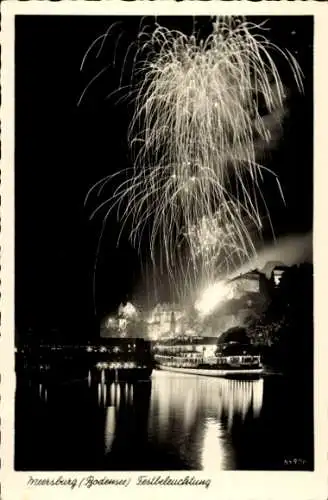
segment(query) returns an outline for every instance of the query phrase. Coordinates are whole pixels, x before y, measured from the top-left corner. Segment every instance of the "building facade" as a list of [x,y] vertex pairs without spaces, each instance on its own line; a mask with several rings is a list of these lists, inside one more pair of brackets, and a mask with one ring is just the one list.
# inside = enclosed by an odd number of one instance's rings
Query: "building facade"
[[170,336],[179,335],[182,330],[182,326],[183,314],[179,307],[175,304],[165,303],[161,303],[156,305],[149,315],[146,322],[147,324],[148,338],[155,340],[164,336]]

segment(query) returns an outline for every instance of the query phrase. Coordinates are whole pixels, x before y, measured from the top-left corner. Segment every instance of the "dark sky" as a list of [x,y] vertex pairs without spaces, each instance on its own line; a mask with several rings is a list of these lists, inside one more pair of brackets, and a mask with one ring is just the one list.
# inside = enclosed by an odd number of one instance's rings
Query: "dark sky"
[[[72,331],[89,331],[94,322],[92,279],[95,254],[101,226],[101,217],[90,223],[89,216],[95,206],[91,200],[89,206],[84,207],[84,199],[89,188],[102,177],[130,164],[126,137],[131,109],[125,101],[117,105],[113,99],[106,99],[106,95],[118,85],[121,66],[117,64],[116,69],[110,68],[90,89],[79,107],[77,101],[86,84],[101,69],[112,61],[113,43],[107,45],[99,59],[91,58],[83,74],[78,70],[84,53],[95,38],[104,32],[118,18],[77,16],[19,16],[16,20],[16,152],[15,165],[16,187],[16,324],[22,331],[29,326],[60,327]],[[292,51],[298,59],[305,74],[305,95],[301,96],[292,90],[283,137],[276,151],[271,153],[268,164],[279,174],[287,202],[287,209],[282,207],[276,196],[271,201],[270,208],[277,235],[308,232],[312,226],[312,17],[287,18],[278,16],[269,20],[270,36],[279,45]],[[132,296],[139,281],[140,269],[137,256],[126,240],[116,249],[117,224],[109,224],[102,243],[97,275],[97,301],[99,314],[112,311],[122,299]],[[140,18],[124,18],[122,26],[124,33],[118,54],[118,61],[125,52],[129,42],[135,40]],[[165,23],[183,30],[191,28],[192,18],[167,19]],[[202,18],[198,23],[206,27],[207,18]]]

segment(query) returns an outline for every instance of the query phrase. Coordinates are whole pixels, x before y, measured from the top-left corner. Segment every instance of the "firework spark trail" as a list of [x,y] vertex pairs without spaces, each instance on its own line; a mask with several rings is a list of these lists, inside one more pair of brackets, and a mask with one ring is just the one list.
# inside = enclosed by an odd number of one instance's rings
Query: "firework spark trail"
[[[158,242],[162,249],[162,264],[174,279],[180,239],[184,237],[189,248],[191,264],[187,264],[189,274],[193,268],[196,276],[200,270],[208,277],[214,273],[221,250],[226,249],[223,258],[229,268],[233,263],[232,253],[240,257],[253,257],[255,250],[245,218],[260,234],[263,216],[259,206],[267,207],[260,187],[266,173],[275,175],[257,162],[256,144],[259,140],[269,144],[271,133],[266,117],[259,110],[264,107],[267,115],[274,114],[279,118],[284,107],[285,89],[274,60],[276,54],[287,61],[299,90],[302,90],[302,73],[295,58],[272,43],[264,35],[264,25],[256,25],[241,19],[218,17],[213,24],[212,33],[204,40],[159,25],[151,32],[144,31],[139,34],[129,89],[135,78],[138,82],[135,100],[135,111],[129,130],[129,141],[134,157],[134,167],[109,200],[100,205],[108,207],[108,212],[116,210],[123,226],[129,224],[131,241],[135,247],[139,246],[147,226],[150,227],[150,252],[154,262]],[[218,240],[210,249],[200,244],[201,234],[195,230],[204,220],[211,221]],[[281,187],[276,177],[278,191],[281,195]]]
[[[228,218],[225,213],[222,216],[222,211],[218,211],[211,219],[203,217],[198,224],[189,228],[187,236],[193,246],[193,254],[196,259],[201,256],[206,266],[210,266],[211,262],[216,268],[219,263],[217,262],[219,258],[226,257],[226,261],[233,261],[233,252],[240,256],[238,264],[240,265],[244,255],[249,255],[252,251],[255,255],[255,248],[249,233],[245,230],[246,226],[242,218],[240,213],[234,213],[230,215],[230,222],[227,223]],[[241,221],[240,226],[240,231],[236,232],[235,227],[235,223],[231,218],[233,216]],[[223,208],[226,210],[226,204]]]
[[[259,137],[265,142],[270,142],[270,131],[259,111],[260,99],[269,113],[283,107],[285,91],[271,52],[276,52],[285,57],[291,68],[298,86],[302,88],[301,73],[297,63],[291,54],[282,51],[261,34],[252,33],[260,28],[245,21],[237,23],[231,18],[218,18],[213,25],[213,32],[206,40],[200,41],[194,36],[190,36],[158,26],[142,46],[140,52],[148,51],[148,56],[137,69],[144,75],[138,90],[135,112],[129,132],[131,146],[135,148],[134,176],[131,182],[131,191],[136,190],[134,198],[136,213],[141,214],[146,199],[153,205],[144,212],[151,210],[155,215],[150,249],[161,232],[167,268],[171,267],[172,226],[179,220],[180,227],[191,227],[204,217],[211,218],[218,207],[225,207],[225,213],[242,211],[252,220],[257,229],[261,231],[261,217],[259,206],[262,197],[261,184],[265,170],[256,160],[255,140]],[[240,217],[229,217],[239,240],[242,232],[248,241],[247,232]],[[140,239],[142,226],[137,224],[132,236]],[[234,178],[236,194],[232,194],[230,187],[232,174]],[[190,248],[193,253],[194,244],[190,240]],[[145,193],[156,193],[155,198]],[[145,192],[144,197],[140,193],[140,188]]]
[[218,280],[226,277],[237,268],[241,266],[251,255],[255,256],[256,252],[251,236],[251,230],[247,227],[245,219],[240,212],[235,212],[235,206],[229,207],[229,212],[226,204],[221,207],[211,218],[204,217],[196,224],[188,228],[188,233],[186,236],[190,243],[191,253],[194,259],[192,263],[194,267],[194,275],[198,277],[189,290],[197,292],[199,288],[204,289],[210,284]]

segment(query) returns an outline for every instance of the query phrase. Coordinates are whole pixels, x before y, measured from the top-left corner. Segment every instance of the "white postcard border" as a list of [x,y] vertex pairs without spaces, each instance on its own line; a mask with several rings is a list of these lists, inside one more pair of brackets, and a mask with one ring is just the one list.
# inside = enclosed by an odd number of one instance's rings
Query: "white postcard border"
[[[327,499],[328,487],[328,472],[327,449],[328,445],[327,420],[326,354],[328,350],[326,290],[328,275],[325,259],[328,248],[326,228],[327,201],[328,129],[328,100],[327,96],[328,82],[328,4],[316,2],[301,3],[284,1],[277,3],[264,2],[258,3],[240,1],[226,3],[185,1],[178,3],[168,0],[124,2],[117,0],[97,2],[69,1],[56,2],[38,1],[22,2],[12,0],[2,3],[2,63],[1,74],[2,96],[1,119],[2,129],[1,192],[1,351],[1,413],[1,469],[0,474],[3,499],[37,499],[68,498],[73,495],[83,499],[95,495],[99,498],[129,498],[139,497],[145,499],[156,497],[165,499],[169,495],[178,495],[183,499],[198,499],[200,495],[213,498],[232,499],[270,499],[287,498],[301,500]],[[91,472],[45,472],[33,473],[15,472],[13,468],[15,375],[14,368],[14,153],[14,14],[123,15],[205,15],[222,13],[240,15],[315,15],[315,76],[314,99],[315,150],[314,159],[315,187],[314,206],[315,210],[314,227],[315,311],[315,472],[249,472],[243,471],[221,472],[211,478],[210,488],[191,487],[151,486],[147,487],[135,486],[139,475],[155,476],[168,474],[155,472]],[[31,487],[27,485],[29,476],[44,478],[73,477],[79,481],[89,475],[99,478],[108,477],[130,478],[129,487],[96,487],[92,488],[46,487]],[[210,477],[204,473],[170,472],[170,477],[184,477],[188,475],[204,478]]]

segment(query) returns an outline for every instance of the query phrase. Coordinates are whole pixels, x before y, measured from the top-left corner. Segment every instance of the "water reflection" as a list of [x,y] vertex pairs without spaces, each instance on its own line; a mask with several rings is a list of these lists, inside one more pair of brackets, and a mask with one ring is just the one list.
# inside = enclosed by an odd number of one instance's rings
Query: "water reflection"
[[97,384],[98,406],[103,407],[108,407],[112,406],[116,408],[117,411],[123,406],[128,404],[133,406],[134,400],[134,384],[125,382],[101,382]]
[[216,419],[209,417],[205,422],[205,427],[204,438],[202,447],[201,464],[204,471],[211,472],[226,469],[227,459],[226,448],[222,444],[224,442],[222,425]]
[[115,407],[110,405],[107,409],[106,414],[105,428],[104,437],[105,449],[105,453],[109,453],[111,449],[114,440],[116,427],[116,416]]
[[169,447],[172,452],[178,452],[183,460],[187,462],[191,468],[201,470],[221,470],[234,468],[234,452],[230,440],[230,432],[235,422],[243,423],[248,415],[252,419],[260,417],[263,400],[263,379],[255,380],[233,380],[217,378],[210,378],[171,374],[167,372],[157,372],[153,380],[151,404],[148,433],[158,447]]
[[[76,463],[87,463],[90,470],[90,461],[97,465],[97,469],[114,470],[202,470],[211,472],[236,468],[239,454],[236,436],[239,440],[253,432],[249,425],[261,419],[264,380],[232,380],[217,378],[210,378],[156,371],[149,382],[117,381],[104,370],[98,371],[89,370],[84,379],[62,383],[51,381],[45,378],[19,381],[17,399],[26,406],[17,416],[32,412],[34,421],[33,443],[37,443],[40,425],[54,429],[52,445],[55,453],[47,456],[40,438],[40,457],[52,465],[57,449],[69,449],[64,458],[72,461],[72,469],[77,467]],[[56,464],[56,468],[63,469],[62,464]],[[25,426],[26,418],[20,425]],[[32,444],[36,450],[38,444]]]

